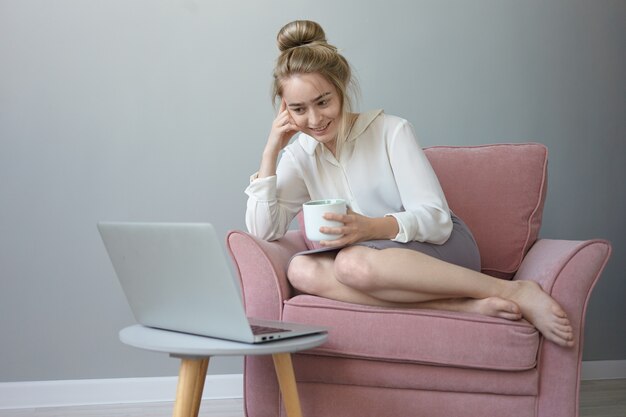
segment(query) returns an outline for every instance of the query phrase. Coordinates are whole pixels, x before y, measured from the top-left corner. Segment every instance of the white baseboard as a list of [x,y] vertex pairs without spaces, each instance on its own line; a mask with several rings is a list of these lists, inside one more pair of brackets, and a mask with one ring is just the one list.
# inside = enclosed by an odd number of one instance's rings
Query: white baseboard
[[[0,409],[11,409],[110,404],[156,402],[163,402],[174,401],[176,391],[177,377],[152,377],[145,378],[96,379],[22,382],[12,382],[0,383]],[[216,399],[243,398],[243,374],[231,374],[229,375],[207,375],[202,399]]]
[[626,379],[626,360],[608,360],[604,361],[583,361],[582,364],[581,379],[584,380],[613,379]]
[[[0,409],[10,409],[109,404],[157,402],[173,401],[175,397],[177,377],[167,377],[103,379],[15,382],[0,383]],[[228,375],[208,375],[206,379],[203,399],[220,399],[243,398],[243,374],[230,374]],[[626,360],[613,360],[609,361],[583,361],[581,378],[585,380],[626,378]]]

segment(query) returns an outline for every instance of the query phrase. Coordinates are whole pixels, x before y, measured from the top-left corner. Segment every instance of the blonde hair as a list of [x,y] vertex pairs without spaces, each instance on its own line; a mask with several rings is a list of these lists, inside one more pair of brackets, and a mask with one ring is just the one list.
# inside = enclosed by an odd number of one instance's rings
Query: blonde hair
[[336,148],[337,155],[351,128],[351,120],[350,115],[352,108],[350,93],[356,93],[358,89],[348,62],[337,50],[338,49],[327,42],[325,32],[318,23],[307,20],[298,20],[289,23],[281,28],[277,36],[278,47],[281,52],[277,60],[273,74],[274,78],[272,97],[275,106],[278,97],[282,97],[284,81],[296,74],[307,74],[316,73],[322,76],[335,87],[339,96],[341,105],[341,118],[338,133]]

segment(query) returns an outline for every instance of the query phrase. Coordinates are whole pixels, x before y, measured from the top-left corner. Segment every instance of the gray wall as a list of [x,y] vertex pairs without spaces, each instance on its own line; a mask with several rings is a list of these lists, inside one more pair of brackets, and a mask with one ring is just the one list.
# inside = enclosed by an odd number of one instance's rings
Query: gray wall
[[[542,236],[568,239],[609,238],[614,244],[614,255],[591,300],[588,314],[585,360],[626,360],[625,246],[626,32],[626,1],[394,1],[376,2],[319,0],[315,2],[262,0],[221,2],[128,0],[0,0],[0,350],[0,381],[11,381],[175,375],[177,363],[163,355],[134,350],[118,343],[117,331],[134,322],[94,225],[101,220],[212,221],[222,235],[229,229],[244,228],[245,187],[250,173],[255,172],[273,114],[269,94],[275,34],[281,25],[297,17],[318,20],[354,65],[362,87],[361,109],[381,108],[411,120],[424,146],[441,144],[464,145],[532,140],[545,143],[550,149],[550,180]],[[214,361],[210,373],[241,373],[241,358]]]

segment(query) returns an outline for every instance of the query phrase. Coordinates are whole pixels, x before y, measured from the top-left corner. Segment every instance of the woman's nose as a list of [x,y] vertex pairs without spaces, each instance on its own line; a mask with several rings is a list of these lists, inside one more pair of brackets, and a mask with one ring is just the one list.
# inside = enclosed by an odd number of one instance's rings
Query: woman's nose
[[321,113],[315,109],[311,109],[309,115],[309,122],[312,128],[313,127],[319,127],[318,125],[321,121],[322,120]]

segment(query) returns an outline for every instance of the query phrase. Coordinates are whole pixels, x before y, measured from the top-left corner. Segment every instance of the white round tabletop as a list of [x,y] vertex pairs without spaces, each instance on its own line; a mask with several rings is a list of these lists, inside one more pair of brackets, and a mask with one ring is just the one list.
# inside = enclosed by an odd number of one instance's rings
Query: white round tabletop
[[307,336],[303,336],[257,344],[253,344],[231,341],[152,328],[139,325],[133,325],[121,330],[119,334],[120,339],[124,344],[143,349],[171,354],[175,356],[196,356],[201,357],[222,356],[259,355],[279,353],[289,353],[312,348],[323,344],[327,339],[328,335],[324,332]]

